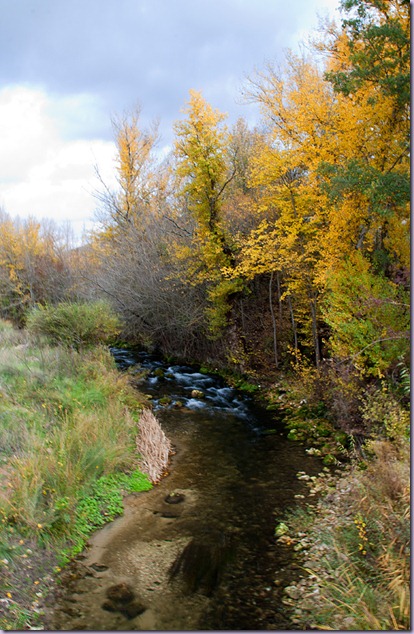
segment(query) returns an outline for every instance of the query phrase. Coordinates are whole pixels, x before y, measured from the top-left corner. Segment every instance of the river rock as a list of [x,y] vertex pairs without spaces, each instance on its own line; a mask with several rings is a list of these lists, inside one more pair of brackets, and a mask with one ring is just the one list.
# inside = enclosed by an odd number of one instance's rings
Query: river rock
[[173,492],[166,496],[165,501],[166,503],[171,504],[177,504],[183,502],[185,498],[185,495],[181,493],[177,493]]
[[161,513],[161,517],[163,518],[170,519],[175,519],[180,516],[171,511],[165,511]]
[[283,544],[289,546],[297,542],[296,541],[291,537],[288,535],[282,535],[276,540],[277,542],[278,543]]
[[275,534],[278,538],[279,537],[288,533],[289,532],[289,528],[288,527],[284,522],[280,522],[277,526],[275,530]]
[[287,586],[284,590],[284,591],[290,598],[295,600],[299,598],[300,596],[300,591],[298,587],[293,585],[291,586]]
[[136,600],[130,603],[121,610],[121,613],[129,619],[132,619],[141,614],[146,610],[146,607]]
[[130,586],[123,582],[110,587],[106,590],[106,597],[111,601],[122,604],[131,602],[134,598],[134,594]]
[[204,394],[202,391],[195,389],[194,388],[191,392],[191,397],[195,399],[199,399],[204,398],[205,395]]
[[108,570],[108,566],[104,565],[105,564],[94,563],[90,565],[90,568],[97,572],[102,572]]
[[63,604],[62,611],[69,615],[71,617],[78,617],[82,614],[81,613],[77,608],[67,603]]

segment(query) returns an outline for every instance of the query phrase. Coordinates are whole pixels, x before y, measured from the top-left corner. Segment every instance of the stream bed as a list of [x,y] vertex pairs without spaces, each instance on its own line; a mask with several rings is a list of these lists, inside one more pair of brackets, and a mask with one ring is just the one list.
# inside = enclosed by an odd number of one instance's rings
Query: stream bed
[[[315,476],[321,469],[320,461],[306,453],[303,447],[286,439],[280,420],[215,377],[186,366],[169,364],[148,354],[111,349],[119,368],[146,374],[138,388],[150,396],[154,411],[174,449],[168,474],[151,491],[128,496],[125,500],[125,514],[92,535],[85,551],[70,565],[48,619],[50,630],[180,630],[291,630],[286,608],[282,602],[283,588],[299,576],[300,571],[293,561],[291,548],[276,543],[274,529],[286,511],[306,502],[308,487],[296,477],[299,470]],[[132,595],[131,608],[115,609],[108,601],[110,593],[123,588]]]

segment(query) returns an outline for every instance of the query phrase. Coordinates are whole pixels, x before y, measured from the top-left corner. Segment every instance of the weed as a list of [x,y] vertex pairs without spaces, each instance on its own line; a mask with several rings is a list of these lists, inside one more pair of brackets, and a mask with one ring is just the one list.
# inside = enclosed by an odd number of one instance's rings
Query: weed
[[367,391],[362,398],[361,413],[366,426],[378,437],[387,438],[397,442],[409,437],[410,416],[409,412],[401,406],[400,402],[390,393],[387,385],[383,383],[381,389],[376,390],[372,393]]
[[[119,473],[101,477],[92,485],[90,493],[81,496],[75,508],[75,519],[69,540],[72,545],[61,551],[60,563],[64,564],[73,556],[82,550],[91,532],[122,514],[123,510],[123,494],[149,490],[152,485],[148,477],[137,470],[129,474]],[[64,508],[68,508],[65,502]]]

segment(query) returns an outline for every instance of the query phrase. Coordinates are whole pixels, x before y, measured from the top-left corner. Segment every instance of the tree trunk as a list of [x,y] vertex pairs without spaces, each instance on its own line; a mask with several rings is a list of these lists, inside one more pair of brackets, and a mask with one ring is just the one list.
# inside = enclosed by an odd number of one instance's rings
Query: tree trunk
[[314,343],[315,355],[315,359],[316,367],[319,368],[320,364],[320,350],[318,333],[317,318],[316,300],[311,300],[310,306],[311,310],[312,320],[312,328]]
[[279,316],[280,322],[282,319],[282,307],[281,294],[280,279],[280,275],[278,271],[276,275],[277,288],[278,300],[279,312]]
[[273,270],[270,275],[269,286],[269,304],[272,321],[273,329],[273,337],[274,353],[275,365],[277,369],[279,366],[278,362],[277,329],[276,319],[274,311],[273,302],[273,293],[272,289],[274,273]]
[[294,344],[295,352],[297,352],[298,348],[298,341],[296,324],[295,320],[294,315],[291,298],[292,297],[288,296],[288,303],[290,312],[292,327],[292,329],[294,337]]

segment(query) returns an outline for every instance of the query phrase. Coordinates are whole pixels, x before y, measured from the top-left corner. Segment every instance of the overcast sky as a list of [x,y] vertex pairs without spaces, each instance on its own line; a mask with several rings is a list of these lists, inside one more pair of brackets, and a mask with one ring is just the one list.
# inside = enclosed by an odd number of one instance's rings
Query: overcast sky
[[252,125],[257,115],[255,109],[240,104],[240,89],[248,75],[261,68],[269,61],[281,61],[287,48],[297,50],[298,46],[318,25],[318,16],[338,17],[339,0],[0,0],[0,206],[11,215],[46,217],[60,221],[70,221],[77,234],[91,226],[97,201],[91,193],[97,188],[93,165],[97,165],[108,184],[114,176],[111,117],[140,104],[143,126],[158,118],[160,122],[160,148],[167,148],[172,140],[172,123],[183,116],[180,111],[188,101],[190,88],[198,89],[212,106],[229,115],[230,122],[243,115]]

